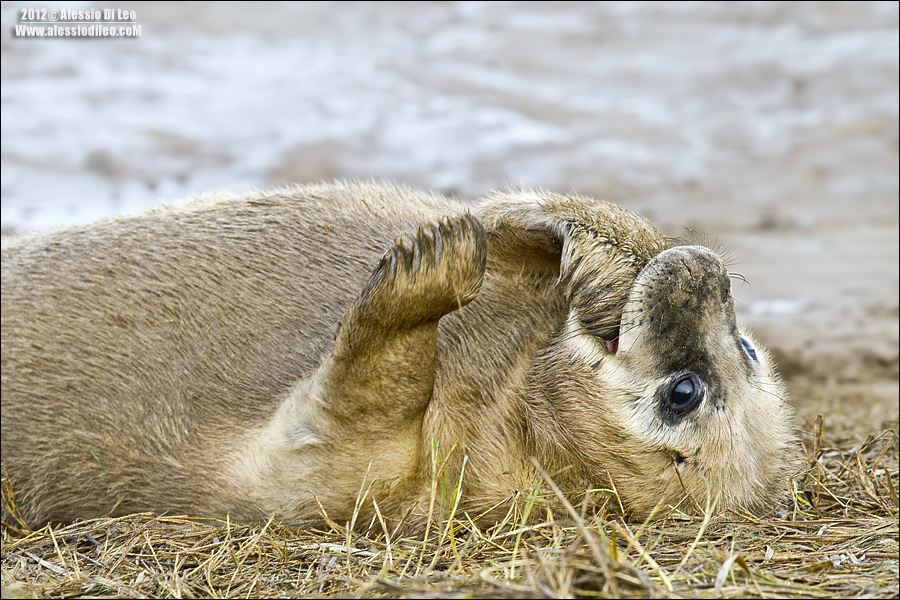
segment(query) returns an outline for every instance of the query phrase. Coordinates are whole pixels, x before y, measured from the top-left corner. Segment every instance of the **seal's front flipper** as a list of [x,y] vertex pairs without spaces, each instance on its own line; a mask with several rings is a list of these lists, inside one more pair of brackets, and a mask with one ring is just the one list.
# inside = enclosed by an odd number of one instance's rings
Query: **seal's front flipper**
[[490,236],[492,268],[514,275],[529,273],[536,276],[533,285],[565,285],[566,303],[581,328],[604,342],[609,353],[615,353],[622,313],[632,285],[641,269],[655,256],[669,247],[666,238],[648,221],[620,206],[585,197],[559,195],[541,191],[513,190],[493,194],[476,210]]
[[331,357],[321,373],[327,411],[346,425],[371,427],[373,419],[388,419],[396,425],[422,416],[432,395],[438,321],[443,315],[460,308],[474,299],[482,283],[487,257],[487,237],[479,221],[469,214],[421,225],[415,236],[401,236],[385,254],[341,322]]

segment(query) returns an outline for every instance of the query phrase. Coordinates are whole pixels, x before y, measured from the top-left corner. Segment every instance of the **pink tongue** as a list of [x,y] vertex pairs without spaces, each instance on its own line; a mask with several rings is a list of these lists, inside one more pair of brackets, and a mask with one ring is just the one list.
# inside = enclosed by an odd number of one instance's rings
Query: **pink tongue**
[[614,354],[617,352],[619,343],[618,338],[612,340],[607,340],[605,343],[607,349],[609,353]]

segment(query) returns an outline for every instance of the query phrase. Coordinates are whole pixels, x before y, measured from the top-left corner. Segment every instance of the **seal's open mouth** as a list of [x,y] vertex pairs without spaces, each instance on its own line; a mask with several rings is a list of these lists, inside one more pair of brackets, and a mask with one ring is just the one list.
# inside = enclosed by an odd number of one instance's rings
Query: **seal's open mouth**
[[611,354],[616,354],[619,344],[619,338],[617,337],[612,340],[605,340],[605,344],[607,351]]

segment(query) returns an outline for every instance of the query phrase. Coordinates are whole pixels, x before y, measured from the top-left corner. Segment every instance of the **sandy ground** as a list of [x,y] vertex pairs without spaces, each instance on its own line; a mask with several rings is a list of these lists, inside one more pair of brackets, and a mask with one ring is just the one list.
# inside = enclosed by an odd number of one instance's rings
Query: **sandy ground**
[[856,436],[898,426],[898,6],[896,2],[670,3],[417,3],[332,5],[315,3],[195,4],[195,3],[78,3],[82,7],[134,9],[142,36],[130,40],[29,39],[15,33],[23,8],[56,7],[56,3],[2,4],[2,212],[4,229],[27,229],[95,219],[200,191],[227,190],[336,177],[379,177],[471,197],[510,183],[591,194],[634,208],[677,237],[685,227],[706,232],[729,251],[736,270],[750,282],[735,289],[740,317],[775,351],[806,429],[820,411],[829,425]]

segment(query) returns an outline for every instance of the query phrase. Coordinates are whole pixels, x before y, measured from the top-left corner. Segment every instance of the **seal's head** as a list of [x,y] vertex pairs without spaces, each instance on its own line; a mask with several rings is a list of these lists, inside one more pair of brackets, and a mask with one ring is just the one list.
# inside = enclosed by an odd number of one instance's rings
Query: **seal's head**
[[[617,339],[600,339],[585,328],[576,307],[570,317],[566,341],[572,361],[583,376],[589,368],[591,384],[567,395],[569,436],[584,468],[601,488],[613,484],[626,511],[638,517],[649,513],[658,504],[671,505],[690,512],[718,499],[718,508],[742,507],[754,510],[773,507],[772,500],[783,493],[793,462],[792,410],[784,387],[767,352],[737,324],[729,274],[719,255],[703,246],[681,246],[664,250],[645,264],[627,290]],[[594,423],[593,429],[581,423]]]

